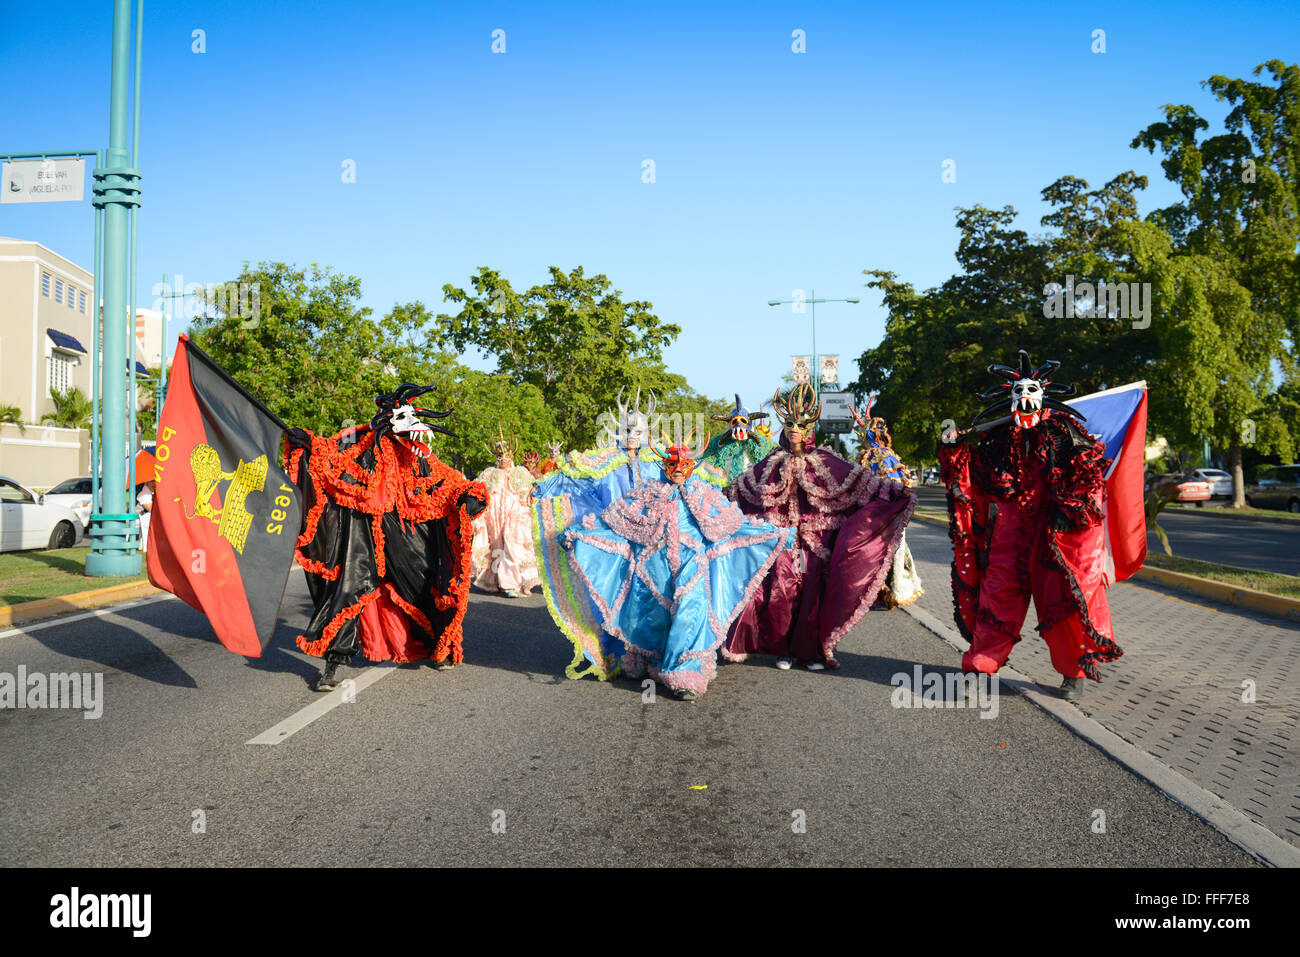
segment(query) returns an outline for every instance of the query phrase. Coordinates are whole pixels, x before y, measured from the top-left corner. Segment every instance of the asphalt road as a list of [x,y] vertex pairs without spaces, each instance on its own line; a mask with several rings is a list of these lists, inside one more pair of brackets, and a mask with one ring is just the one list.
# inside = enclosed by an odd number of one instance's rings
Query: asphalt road
[[[1205,514],[1206,510],[1167,508],[1160,513],[1159,522],[1168,535],[1173,552],[1177,556],[1300,576],[1300,522],[1267,522],[1245,521]],[[922,507],[947,510],[944,491],[936,486],[918,488],[918,501]],[[1148,549],[1153,552],[1162,552],[1162,546],[1153,532],[1148,537]]]
[[1079,865],[1247,866],[1252,860],[1215,831],[1012,692],[1001,695],[994,720],[971,709],[892,708],[890,677],[915,665],[947,671],[959,665],[953,651],[902,612],[871,612],[840,647],[839,673],[778,672],[766,662],[725,666],[706,695],[692,705],[661,696],[648,705],[633,681],[565,680],[569,650],[538,597],[514,601],[475,595],[467,619],[467,664],[450,671],[398,667],[276,746],[246,743],[322,697],[308,690],[318,667],[291,644],[308,608],[305,583],[295,570],[272,647],[257,661],[231,655],[213,641],[204,618],[172,598],[0,638],[0,672],[103,672],[105,709],[98,721],[69,710],[0,710],[0,865]]

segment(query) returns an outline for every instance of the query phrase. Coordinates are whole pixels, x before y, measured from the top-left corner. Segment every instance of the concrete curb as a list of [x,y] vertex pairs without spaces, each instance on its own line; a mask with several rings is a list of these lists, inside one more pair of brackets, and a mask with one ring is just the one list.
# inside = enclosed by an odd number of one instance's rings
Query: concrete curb
[[[1278,596],[1245,587],[1216,581],[1198,576],[1151,567],[1145,567],[1138,570],[1128,581],[1135,582],[1140,581],[1210,600],[1230,604],[1250,611],[1300,623],[1300,600]],[[913,520],[947,529],[948,520],[914,511]]]
[[1155,568],[1144,567],[1135,572],[1131,580],[1138,580],[1208,599],[1231,604],[1244,609],[1294,622],[1300,622],[1300,601],[1192,575]]
[[[1038,683],[1005,665],[999,672],[1000,684],[1009,686],[1114,760],[1145,780],[1170,799],[1212,826],[1233,843],[1264,863],[1275,867],[1300,868],[1300,850],[1266,828],[1254,822],[1232,805],[1173,770],[1094,719],[1085,715],[1072,705],[1060,699],[1054,690],[1043,689]],[[955,629],[946,625],[926,610],[910,605],[902,610],[957,651],[964,652],[967,646]]]
[[144,580],[50,598],[0,607],[0,628],[23,624],[72,612],[92,609],[158,593],[158,589],[148,581]]

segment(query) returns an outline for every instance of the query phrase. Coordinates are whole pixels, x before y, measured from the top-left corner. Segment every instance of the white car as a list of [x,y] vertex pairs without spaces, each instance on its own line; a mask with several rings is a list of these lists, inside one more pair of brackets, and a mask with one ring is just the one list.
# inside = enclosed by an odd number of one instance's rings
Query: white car
[[62,505],[42,502],[31,490],[9,478],[0,475],[0,551],[72,547],[82,539],[82,526],[76,512]]
[[88,530],[90,516],[92,512],[92,481],[90,476],[80,476],[65,481],[53,487],[41,497],[46,504],[55,504],[64,506],[73,510],[82,524],[83,530]]
[[1211,486],[1211,495],[1216,498],[1223,497],[1231,497],[1233,493],[1233,480],[1231,474],[1221,469],[1207,468],[1195,469],[1193,475],[1197,479],[1209,482]]

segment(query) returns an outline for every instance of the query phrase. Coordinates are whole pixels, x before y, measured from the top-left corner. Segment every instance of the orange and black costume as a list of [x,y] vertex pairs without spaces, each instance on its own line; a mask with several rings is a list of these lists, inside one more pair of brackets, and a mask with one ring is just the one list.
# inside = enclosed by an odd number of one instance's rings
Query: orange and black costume
[[419,415],[446,416],[411,406],[408,400],[426,390],[405,384],[396,392],[376,399],[381,409],[369,427],[352,428],[326,439],[301,429],[291,429],[287,439],[288,472],[303,493],[304,519],[296,553],[317,610],[296,644],[309,654],[338,663],[360,652],[369,660],[462,662],[462,628],[471,576],[472,518],[488,504],[487,490],[438,460],[417,436],[445,430],[420,423]]

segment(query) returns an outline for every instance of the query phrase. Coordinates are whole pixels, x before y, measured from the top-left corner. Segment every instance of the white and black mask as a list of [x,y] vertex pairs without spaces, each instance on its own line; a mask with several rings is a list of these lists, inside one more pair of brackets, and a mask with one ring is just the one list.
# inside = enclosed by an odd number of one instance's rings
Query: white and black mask
[[1081,420],[1085,417],[1059,399],[1076,395],[1075,387],[1054,382],[1049,378],[1061,365],[1053,359],[1035,368],[1025,350],[1020,350],[1018,356],[1018,368],[998,363],[991,364],[988,368],[989,373],[1002,376],[1005,381],[981,393],[980,398],[997,400],[973,417],[972,426],[989,416],[1006,414],[1008,395],[1011,403],[1011,423],[1014,428],[1028,429],[1036,427],[1052,412],[1062,412]]
[[437,412],[426,408],[413,406],[410,400],[432,390],[433,386],[417,386],[404,382],[398,390],[375,398],[378,411],[371,421],[371,428],[381,437],[386,434],[401,442],[422,457],[426,457],[430,452],[427,443],[435,433],[455,434],[440,426],[426,424],[421,416],[439,419],[451,415],[451,410]]
[[390,425],[392,433],[408,433],[431,432],[430,428],[418,418],[413,406],[406,404],[396,408],[389,416]]
[[1044,394],[1043,386],[1038,380],[1030,378],[1022,378],[1013,383],[1011,388],[1012,412],[1018,426],[1025,428],[1031,428],[1037,425],[1041,418]]

